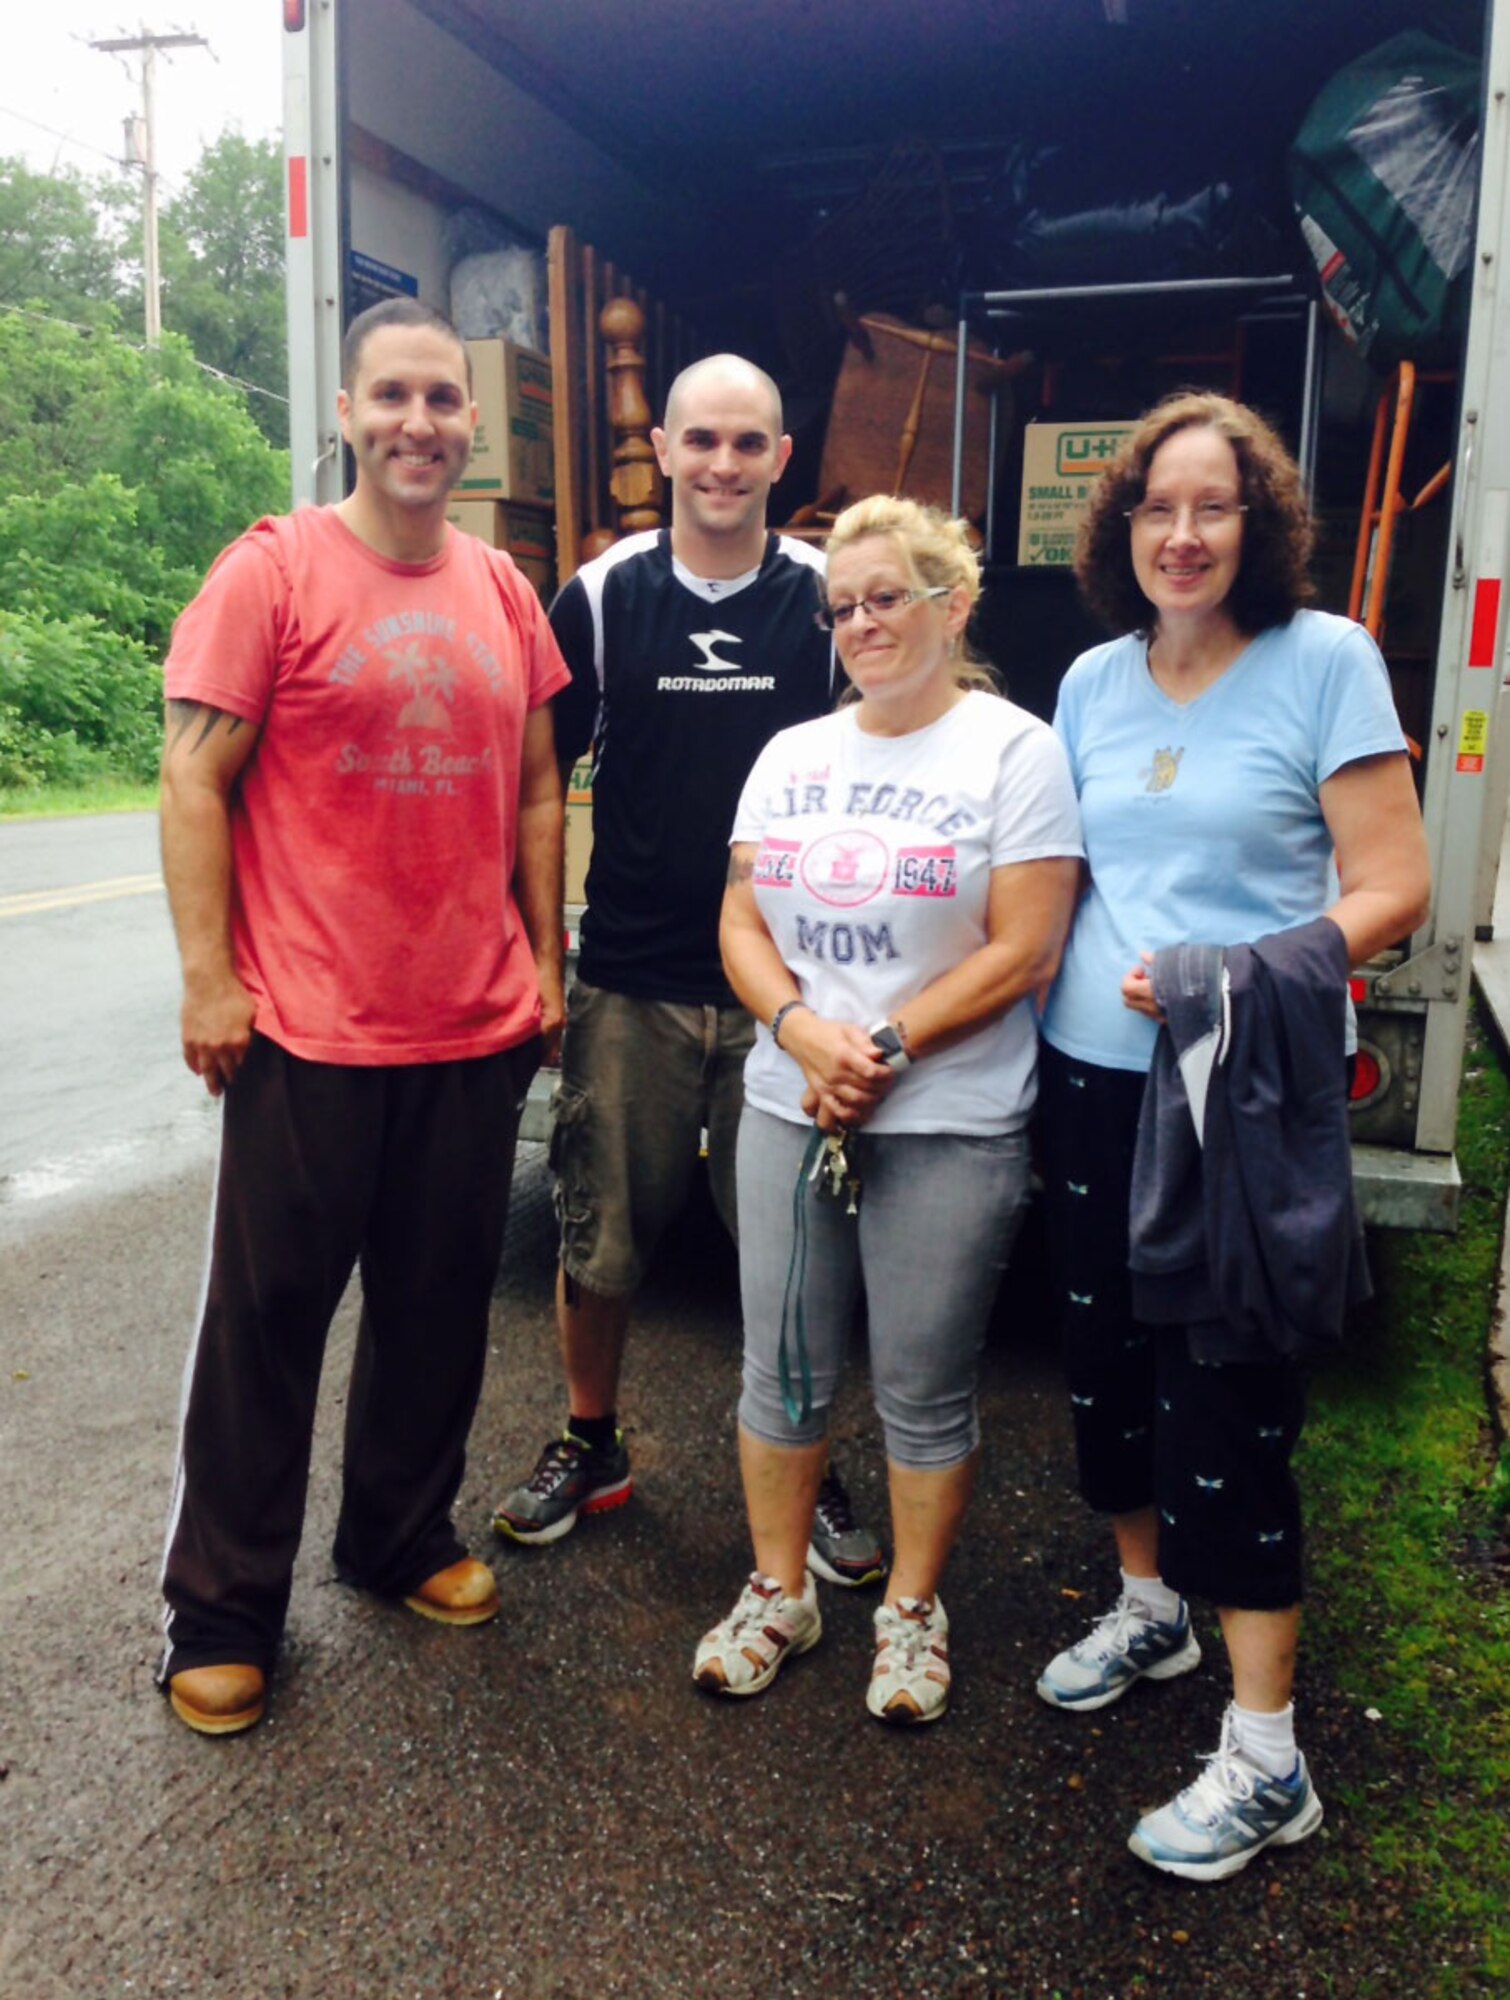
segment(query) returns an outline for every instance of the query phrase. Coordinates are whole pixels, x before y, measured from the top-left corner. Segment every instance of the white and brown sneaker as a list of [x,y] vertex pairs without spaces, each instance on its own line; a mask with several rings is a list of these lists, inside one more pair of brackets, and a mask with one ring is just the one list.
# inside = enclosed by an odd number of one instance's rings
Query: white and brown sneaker
[[693,1678],[703,1688],[716,1693],[737,1696],[755,1695],[769,1685],[789,1656],[809,1651],[821,1637],[822,1622],[813,1575],[806,1574],[801,1598],[786,1596],[777,1580],[753,1572],[731,1614],[702,1638],[695,1655]]
[[901,1598],[895,1605],[883,1604],[875,1613],[876,1652],[866,1702],[870,1713],[886,1723],[909,1725],[930,1722],[942,1716],[948,1705],[950,1682],[947,1615],[940,1599]]

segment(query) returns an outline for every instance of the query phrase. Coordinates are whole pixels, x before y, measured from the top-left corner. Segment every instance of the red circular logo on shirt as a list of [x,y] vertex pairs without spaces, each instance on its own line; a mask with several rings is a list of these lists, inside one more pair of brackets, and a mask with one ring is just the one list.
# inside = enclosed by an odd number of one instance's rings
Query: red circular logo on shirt
[[808,848],[801,861],[800,872],[804,887],[816,900],[832,906],[854,907],[872,900],[885,886],[889,864],[889,851],[884,841],[868,831],[854,830],[823,835]]

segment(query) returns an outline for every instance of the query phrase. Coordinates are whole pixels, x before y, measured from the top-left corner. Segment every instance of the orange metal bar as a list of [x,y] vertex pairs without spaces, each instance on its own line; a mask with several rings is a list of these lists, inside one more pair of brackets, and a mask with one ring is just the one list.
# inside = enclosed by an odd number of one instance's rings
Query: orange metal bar
[[1387,422],[1389,390],[1387,385],[1381,392],[1378,400],[1361,512],[1348,605],[1348,617],[1356,622],[1361,618],[1369,555],[1376,515]]
[[1394,420],[1383,492],[1380,501],[1378,533],[1365,627],[1377,641],[1382,631],[1396,519],[1403,506],[1400,489],[1415,390],[1416,375],[1413,363],[1407,360],[1400,363]]
[[1449,459],[1422,488],[1414,501],[1410,505],[1410,511],[1414,511],[1423,507],[1436,498],[1450,481],[1452,470],[1452,463]]

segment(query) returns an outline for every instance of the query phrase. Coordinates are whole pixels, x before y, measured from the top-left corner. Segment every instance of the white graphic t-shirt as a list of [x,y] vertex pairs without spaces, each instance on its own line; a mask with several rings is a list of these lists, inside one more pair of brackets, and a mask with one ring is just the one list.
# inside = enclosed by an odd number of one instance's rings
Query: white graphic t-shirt
[[[753,886],[761,913],[807,1004],[824,1016],[865,1027],[905,1011],[906,1002],[985,943],[990,871],[1009,864],[1082,854],[1077,810],[1065,755],[1049,727],[995,695],[972,691],[935,723],[903,737],[881,737],[861,730],[856,707],[780,732],[758,757],[741,797],[731,841],[758,845]],[[1036,1037],[1030,1004],[1025,1000],[963,1042],[923,1058],[901,1074],[867,1130],[998,1135],[1024,1123],[1035,1099]],[[803,1073],[761,1024],[745,1071],[746,1103],[802,1123]]]

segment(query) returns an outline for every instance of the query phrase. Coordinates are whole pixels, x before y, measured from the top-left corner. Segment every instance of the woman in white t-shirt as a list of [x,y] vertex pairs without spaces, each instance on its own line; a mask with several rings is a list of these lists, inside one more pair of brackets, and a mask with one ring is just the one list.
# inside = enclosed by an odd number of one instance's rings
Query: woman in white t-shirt
[[981,1338],[1028,1189],[1026,1126],[1034,1098],[1036,1045],[1030,998],[1053,977],[1070,919],[1082,847],[1062,746],[1042,723],[1000,697],[964,655],[964,631],[981,586],[963,525],[909,501],[875,498],[847,509],[828,542],[827,615],[855,697],[831,716],[778,733],[756,761],[736,814],[721,932],[725,971],[760,1026],[748,1063],[737,1167],[745,1352],[738,1441],[756,1568],[733,1611],[698,1646],[694,1678],[719,1694],[754,1695],[822,1632],[808,1549],[831,1406],[859,1293],[866,1291],[873,1386],[886,1437],[895,1549],[867,1701],[871,1713],[889,1722],[932,1721],[948,1699],[947,1621],[937,1589],[970,1495],[979,1440],[974,1384]]
[[[1043,1023],[1040,1150],[1083,1497],[1111,1520],[1123,1577],[1112,1609],[1044,1668],[1037,1692],[1060,1710],[1097,1711],[1144,1678],[1168,1679],[1201,1661],[1185,1594],[1216,1603],[1235,1686],[1216,1751],[1195,1783],[1138,1823],[1129,1845],[1150,1865],[1190,1879],[1222,1879],[1271,1843],[1297,1842],[1319,1826],[1323,1812],[1296,1744],[1291,1699],[1302,1586],[1302,1521],[1290,1460],[1304,1416],[1303,1376],[1297,1361],[1219,1316],[1154,1327],[1135,1318],[1128,1260],[1133,1148],[1159,1021],[1148,968],[1154,953],[1183,944],[1230,948],[1331,918],[1338,974],[1405,936],[1424,918],[1429,880],[1420,815],[1387,676],[1373,640],[1350,620],[1304,609],[1312,525],[1298,470],[1275,433],[1251,411],[1217,394],[1172,396],[1144,418],[1098,484],[1076,557],[1082,593],[1119,637],[1082,655],[1065,675],[1056,716],[1081,799],[1090,879]],[[1340,1117],[1346,1055],[1339,1033],[1335,1079]]]

